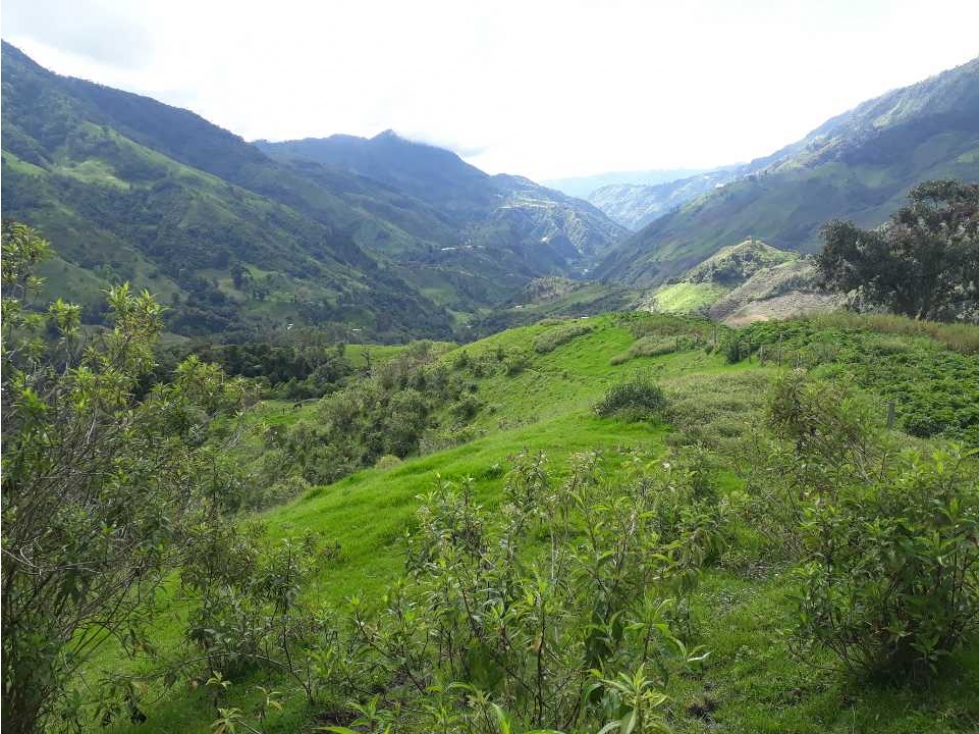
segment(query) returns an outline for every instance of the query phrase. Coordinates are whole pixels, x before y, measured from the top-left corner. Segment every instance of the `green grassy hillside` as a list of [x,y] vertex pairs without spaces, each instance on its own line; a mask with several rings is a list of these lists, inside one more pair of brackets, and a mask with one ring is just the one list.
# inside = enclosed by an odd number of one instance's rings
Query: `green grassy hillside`
[[[940,327],[901,320],[840,317],[762,325],[741,333],[688,317],[637,314],[545,323],[513,329],[450,351],[435,350],[425,374],[444,373],[466,385],[475,407],[461,414],[457,402],[436,407],[432,431],[447,441],[422,441],[422,453],[357,472],[327,486],[314,486],[295,500],[260,514],[271,540],[315,530],[339,549],[306,584],[301,595],[328,610],[344,610],[354,596],[371,607],[383,607],[405,570],[405,532],[418,532],[421,499],[439,482],[470,485],[471,500],[493,513],[503,508],[510,467],[543,453],[551,487],[562,487],[583,452],[595,452],[605,487],[627,486],[638,470],[667,484],[691,469],[690,458],[698,455],[727,518],[725,550],[705,566],[679,623],[688,644],[704,644],[711,657],[690,672],[668,679],[664,715],[675,732],[950,732],[974,731],[979,722],[979,707],[973,692],[979,684],[979,644],[971,643],[944,664],[938,682],[926,687],[862,684],[839,673],[830,655],[793,656],[785,631],[792,626],[798,582],[792,570],[796,561],[775,524],[752,519],[769,511],[763,500],[773,470],[766,463],[777,439],[764,428],[773,382],[790,369],[805,368],[823,385],[835,384],[845,368],[881,420],[887,399],[897,401],[896,442],[929,450],[951,437],[979,446],[979,332],[973,327]],[[309,707],[291,681],[259,669],[233,683],[223,702],[250,711],[260,696],[251,685],[271,685],[283,692],[284,712],[273,712],[261,728],[265,733],[307,731],[317,722],[350,722],[348,699],[368,700],[367,693],[323,691],[323,704]],[[113,726],[115,732],[206,732],[216,716],[205,691],[178,686],[152,691],[146,724]],[[332,420],[324,404],[265,404],[245,419],[251,433],[239,447],[241,463],[261,463],[268,426],[298,432]],[[644,374],[663,388],[669,407],[652,420],[597,416],[594,407],[612,387]],[[166,652],[176,651],[186,606],[178,600],[164,615],[155,641]],[[389,370],[375,374],[378,385],[399,372],[398,358],[419,359],[424,349],[387,355]],[[395,731],[426,730],[408,707]],[[398,701],[403,683],[384,683],[378,692]],[[98,665],[120,665],[109,652]],[[527,552],[544,551],[532,541]]]

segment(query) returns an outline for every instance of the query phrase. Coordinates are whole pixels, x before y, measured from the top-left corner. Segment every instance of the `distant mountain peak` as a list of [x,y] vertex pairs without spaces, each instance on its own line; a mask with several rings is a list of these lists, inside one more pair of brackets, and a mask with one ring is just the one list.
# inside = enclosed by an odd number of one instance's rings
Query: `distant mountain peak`
[[394,129],[389,128],[374,136],[371,140],[396,140],[411,143],[417,142],[409,140],[395,131]]

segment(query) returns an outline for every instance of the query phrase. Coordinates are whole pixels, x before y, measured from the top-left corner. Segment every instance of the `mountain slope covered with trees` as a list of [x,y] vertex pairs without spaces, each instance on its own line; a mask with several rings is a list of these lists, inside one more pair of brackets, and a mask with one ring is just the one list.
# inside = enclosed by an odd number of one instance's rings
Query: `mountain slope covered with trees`
[[465,162],[454,153],[437,147],[406,140],[390,130],[369,139],[346,135],[273,143],[258,141],[258,147],[276,157],[288,160],[307,160],[355,173],[391,186],[435,208],[463,234],[458,244],[500,251],[505,257],[507,249],[522,251],[526,259],[562,263],[568,268],[604,255],[625,234],[624,230],[587,202],[539,185],[523,177],[500,174],[492,176]]
[[[11,45],[3,43],[3,214],[36,226],[57,243],[58,257],[45,267],[49,282],[86,306],[85,321],[100,321],[98,291],[124,279],[159,294],[169,308],[168,326],[178,333],[197,334],[281,327],[290,322],[328,324],[381,338],[448,334],[458,320],[451,311],[466,314],[508,299],[536,276],[577,274],[606,251],[625,232],[592,206],[514,176],[488,176],[447,151],[411,143],[391,135],[380,137],[379,167],[322,164],[303,157],[272,156],[190,112],[112,88],[49,73]],[[442,187],[437,186],[440,168],[447,168]]]

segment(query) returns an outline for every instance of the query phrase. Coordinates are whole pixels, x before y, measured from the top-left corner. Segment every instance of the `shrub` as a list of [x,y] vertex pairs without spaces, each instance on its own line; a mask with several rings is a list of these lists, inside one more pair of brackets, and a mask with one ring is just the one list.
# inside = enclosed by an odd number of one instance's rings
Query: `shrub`
[[518,375],[526,369],[530,362],[529,355],[524,352],[517,352],[506,359],[505,364],[505,369],[506,375],[512,377]]
[[627,352],[614,356],[609,363],[613,365],[619,365],[631,359],[642,357],[655,357],[673,353],[677,351],[694,348],[695,343],[694,339],[688,336],[647,336],[639,339],[631,346]]
[[905,455],[897,472],[881,481],[842,489],[836,500],[813,503],[802,526],[810,558],[797,574],[804,588],[799,599],[798,638],[806,644],[817,643],[834,652],[846,667],[856,672],[901,676],[911,673],[934,672],[939,661],[958,648],[979,625],[979,495],[974,462],[955,452],[937,452],[928,460],[915,453]]
[[399,457],[389,454],[387,454],[380,457],[375,464],[375,469],[385,471],[393,468],[403,463]]
[[477,415],[483,406],[482,402],[472,395],[466,395],[451,406],[451,414],[461,421],[469,421]]
[[613,386],[608,390],[605,396],[595,407],[595,412],[602,417],[617,415],[632,420],[642,420],[661,414],[666,407],[667,402],[662,390],[648,374],[638,372],[631,380]]
[[879,415],[865,399],[844,387],[797,370],[782,377],[776,385],[769,410],[769,425],[794,448],[781,454],[772,467],[788,480],[778,502],[785,506],[794,505],[785,519],[795,518],[806,559],[797,574],[801,584],[797,638],[804,646],[817,645],[830,649],[853,673],[897,676],[934,670],[940,659],[958,648],[979,625],[979,485],[974,456],[954,448],[925,457],[908,451],[896,459],[891,447],[892,435],[881,430]]
[[744,348],[740,337],[735,335],[727,339],[723,345],[724,354],[726,359],[729,364],[735,364],[741,361],[742,357],[745,356]]
[[254,483],[251,489],[243,498],[243,507],[252,510],[258,510],[286,502],[304,494],[310,489],[310,484],[301,477],[292,475],[280,480],[272,484]]

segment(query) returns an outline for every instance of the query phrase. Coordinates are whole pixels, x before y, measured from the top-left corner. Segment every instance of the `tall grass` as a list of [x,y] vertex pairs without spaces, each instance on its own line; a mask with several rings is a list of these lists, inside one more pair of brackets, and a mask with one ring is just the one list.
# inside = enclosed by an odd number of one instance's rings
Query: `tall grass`
[[822,328],[866,328],[874,331],[904,336],[930,338],[943,344],[951,350],[965,354],[979,354],[979,325],[960,323],[944,323],[911,319],[903,316],[884,314],[857,314],[841,311],[811,317],[812,322]]

